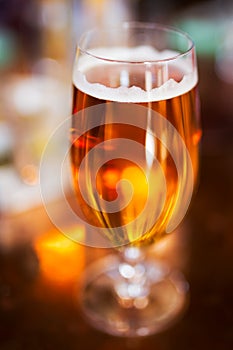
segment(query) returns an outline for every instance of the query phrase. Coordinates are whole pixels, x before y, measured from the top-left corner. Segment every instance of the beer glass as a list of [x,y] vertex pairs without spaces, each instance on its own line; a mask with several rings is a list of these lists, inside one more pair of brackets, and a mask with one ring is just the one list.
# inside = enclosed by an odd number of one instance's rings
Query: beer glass
[[176,29],[162,25],[147,23],[124,23],[116,27],[91,30],[83,35],[78,46],[73,72],[73,109],[70,153],[72,168],[72,175],[77,201],[85,222],[95,228],[96,241],[101,235],[118,254],[108,256],[89,269],[81,291],[80,300],[85,315],[94,326],[106,332],[121,336],[143,336],[158,332],[172,324],[180,315],[186,304],[187,283],[167,266],[147,253],[150,247],[175,230],[185,215],[194,190],[198,173],[198,153],[200,134],[197,85],[198,81],[195,47],[188,35]]

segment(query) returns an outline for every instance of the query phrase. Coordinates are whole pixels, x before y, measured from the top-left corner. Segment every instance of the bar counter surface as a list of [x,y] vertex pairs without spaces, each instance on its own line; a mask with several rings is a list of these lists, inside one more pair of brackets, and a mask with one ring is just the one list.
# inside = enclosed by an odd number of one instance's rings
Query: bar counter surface
[[[75,295],[78,288],[79,278],[85,266],[86,257],[97,254],[92,248],[86,248],[70,242],[66,248],[66,258],[58,251],[53,252],[49,250],[57,236],[62,241],[64,237],[52,226],[43,206],[11,219],[11,230],[15,238],[15,244],[0,248],[0,350],[86,350],[90,349],[103,350],[127,349],[148,350],[233,350],[233,199],[233,143],[232,132],[233,128],[232,111],[223,106],[225,98],[233,92],[232,86],[218,82],[216,89],[215,78],[209,76],[208,85],[208,97],[205,89],[207,80],[204,75],[200,87],[202,99],[203,137],[200,184],[188,214],[182,225],[188,228],[187,251],[182,253],[187,255],[184,271],[190,286],[190,299],[189,306],[182,318],[170,328],[157,335],[133,339],[119,338],[104,334],[90,327],[81,314]],[[67,274],[66,263],[73,267]],[[216,101],[214,93],[220,95],[220,101]],[[179,238],[186,240],[185,231]],[[1,231],[5,229],[2,223]],[[222,93],[225,88],[226,94]]]

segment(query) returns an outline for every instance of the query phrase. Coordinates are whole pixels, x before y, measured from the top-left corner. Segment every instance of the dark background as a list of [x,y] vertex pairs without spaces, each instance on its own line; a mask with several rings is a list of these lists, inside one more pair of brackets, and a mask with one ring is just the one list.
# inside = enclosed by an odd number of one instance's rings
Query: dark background
[[[42,206],[34,209],[18,216],[1,214],[0,234],[7,229],[16,237],[26,237],[17,243],[0,249],[0,350],[7,350],[45,350],[94,349],[103,350],[107,349],[180,350],[228,350],[233,349],[233,171],[233,80],[221,74],[217,64],[219,56],[225,63],[223,54],[225,34],[219,35],[219,29],[224,28],[233,17],[231,1],[195,1],[191,5],[190,1],[156,1],[142,0],[132,1],[135,19],[146,21],[155,21],[171,23],[191,32],[197,46],[200,81],[199,85],[203,133],[201,156],[200,184],[185,222],[189,228],[188,251],[188,260],[185,269],[186,276],[190,284],[191,295],[189,308],[182,319],[170,329],[160,334],[142,339],[123,339],[105,335],[91,328],[83,319],[78,308],[74,306],[71,290],[58,290],[44,281],[40,274],[40,261],[35,249],[35,238],[53,229]],[[29,28],[33,28],[38,38],[37,28],[32,21],[21,22],[31,3],[32,7],[31,17],[36,17],[36,1],[0,0],[1,29],[8,25],[18,32],[21,44],[32,50],[36,49],[28,35]],[[233,43],[233,30],[229,40]],[[232,64],[229,69],[233,70],[233,59]]]

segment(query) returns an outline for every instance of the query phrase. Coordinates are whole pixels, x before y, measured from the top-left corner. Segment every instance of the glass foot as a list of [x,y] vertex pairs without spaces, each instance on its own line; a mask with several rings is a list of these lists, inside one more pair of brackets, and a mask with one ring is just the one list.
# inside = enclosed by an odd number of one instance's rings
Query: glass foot
[[94,327],[100,330],[113,335],[131,337],[148,335],[158,333],[172,325],[183,313],[187,306],[188,284],[180,273],[170,271],[168,267],[159,261],[150,260],[141,262],[132,268],[126,265],[122,265],[122,261],[116,256],[108,256],[89,267],[86,271],[79,300],[84,314],[90,324]]

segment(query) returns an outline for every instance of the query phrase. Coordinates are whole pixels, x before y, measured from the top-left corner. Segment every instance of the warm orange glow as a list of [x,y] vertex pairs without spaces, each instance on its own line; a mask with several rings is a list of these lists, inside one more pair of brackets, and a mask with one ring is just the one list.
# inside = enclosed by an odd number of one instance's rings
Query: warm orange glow
[[111,189],[115,189],[116,187],[116,185],[119,180],[119,171],[110,169],[106,171],[105,172],[103,176],[104,185]]
[[202,130],[198,129],[200,130],[196,130],[198,131],[194,133],[192,139],[193,139],[193,143],[194,145],[198,145],[198,143],[199,143],[202,136]]
[[55,284],[66,285],[76,281],[81,272],[83,268],[84,260],[84,248],[77,243],[66,237],[57,231],[53,230],[41,236],[36,240],[35,244],[35,248],[38,255],[40,265],[41,273],[47,280]]
[[132,166],[125,168],[122,175],[122,178],[129,181],[131,183],[135,195],[139,195],[143,198],[147,197],[148,189],[148,184],[147,179],[145,175],[141,169],[135,166]]

